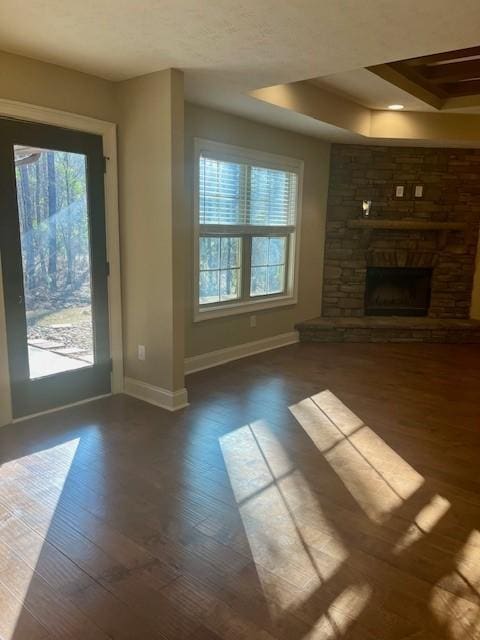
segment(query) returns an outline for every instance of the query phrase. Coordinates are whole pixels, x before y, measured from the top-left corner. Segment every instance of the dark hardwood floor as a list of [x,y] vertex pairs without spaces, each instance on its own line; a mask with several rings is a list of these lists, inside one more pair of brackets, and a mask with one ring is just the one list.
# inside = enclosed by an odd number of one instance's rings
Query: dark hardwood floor
[[465,345],[328,345],[299,344],[188,377],[191,407],[174,415],[122,395],[4,428],[0,434],[0,640],[129,639],[241,640],[250,639],[462,640],[480,638],[480,347]]

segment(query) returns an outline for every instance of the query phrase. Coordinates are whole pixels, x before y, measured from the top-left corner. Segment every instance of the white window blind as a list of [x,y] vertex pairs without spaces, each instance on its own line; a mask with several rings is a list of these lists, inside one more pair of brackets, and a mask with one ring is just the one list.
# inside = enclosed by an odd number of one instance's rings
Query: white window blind
[[273,168],[263,167],[245,163],[219,159],[202,154],[199,163],[199,223],[205,225],[247,225],[270,226],[294,226],[296,221],[298,178],[297,173]]

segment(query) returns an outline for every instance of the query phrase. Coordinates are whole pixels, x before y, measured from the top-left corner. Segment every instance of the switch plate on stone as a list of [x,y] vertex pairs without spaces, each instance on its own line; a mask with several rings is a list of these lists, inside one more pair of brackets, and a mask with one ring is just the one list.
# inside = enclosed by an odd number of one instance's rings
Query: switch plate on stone
[[423,185],[417,185],[415,186],[415,190],[414,192],[415,198],[422,198],[423,196]]

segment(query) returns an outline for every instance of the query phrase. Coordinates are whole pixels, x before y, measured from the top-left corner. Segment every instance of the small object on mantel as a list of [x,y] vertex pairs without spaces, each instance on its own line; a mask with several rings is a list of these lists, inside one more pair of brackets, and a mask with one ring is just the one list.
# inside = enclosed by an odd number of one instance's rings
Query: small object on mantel
[[362,207],[363,214],[363,218],[366,219],[370,218],[371,214],[371,209],[372,201],[370,200],[363,200]]

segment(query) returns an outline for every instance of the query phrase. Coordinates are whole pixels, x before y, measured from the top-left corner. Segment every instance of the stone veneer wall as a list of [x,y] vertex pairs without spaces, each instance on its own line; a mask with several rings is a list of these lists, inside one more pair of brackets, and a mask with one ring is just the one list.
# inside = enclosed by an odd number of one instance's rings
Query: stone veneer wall
[[[440,318],[464,318],[469,316],[480,215],[480,150],[396,147],[334,144],[331,151],[331,169],[328,200],[323,298],[323,317],[358,317],[364,315],[364,296],[367,265],[378,266],[433,266],[432,295],[429,316]],[[469,233],[450,232],[443,247],[440,233],[429,231],[406,231],[374,230],[368,239],[362,230],[348,228],[346,221],[361,217],[363,199],[372,201],[372,217],[396,220],[401,219],[466,222],[470,224]],[[406,195],[402,200],[394,197],[395,185],[406,185]],[[415,184],[424,185],[424,198],[415,200],[413,194]]]

